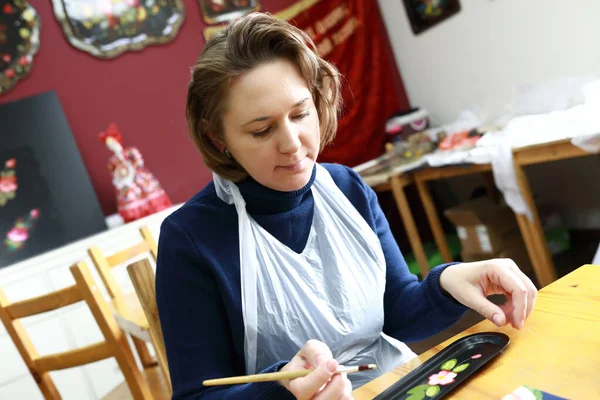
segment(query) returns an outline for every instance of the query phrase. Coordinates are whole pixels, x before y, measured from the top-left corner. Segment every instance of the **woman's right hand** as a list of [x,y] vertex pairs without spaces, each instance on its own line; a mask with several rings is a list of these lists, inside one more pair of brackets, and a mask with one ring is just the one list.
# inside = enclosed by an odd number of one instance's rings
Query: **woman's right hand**
[[290,362],[283,367],[280,371],[294,371],[308,369],[315,369],[305,377],[282,381],[279,382],[287,389],[299,400],[352,400],[352,386],[345,374],[334,374],[338,367],[337,361],[333,359],[331,351],[326,344],[316,340],[309,340]]

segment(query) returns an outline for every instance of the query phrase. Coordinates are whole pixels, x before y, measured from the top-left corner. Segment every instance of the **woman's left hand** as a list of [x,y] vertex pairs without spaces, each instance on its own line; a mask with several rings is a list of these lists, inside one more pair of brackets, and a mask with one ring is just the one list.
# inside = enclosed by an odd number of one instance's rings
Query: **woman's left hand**
[[[521,272],[515,263],[509,259],[493,259],[489,260],[451,265],[444,270],[440,276],[440,284],[442,288],[458,301],[466,306],[475,310],[499,327],[509,323],[516,329],[521,329],[534,306],[537,295],[537,290],[529,278]],[[502,305],[496,305],[489,301],[486,297],[493,294],[505,294],[508,300]]]

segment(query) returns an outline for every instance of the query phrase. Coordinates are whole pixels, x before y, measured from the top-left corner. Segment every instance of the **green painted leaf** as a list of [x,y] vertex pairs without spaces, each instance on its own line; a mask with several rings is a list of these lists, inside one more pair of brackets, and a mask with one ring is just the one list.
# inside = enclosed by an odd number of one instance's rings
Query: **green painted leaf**
[[442,364],[441,369],[442,370],[446,370],[450,371],[451,370],[456,366],[457,362],[457,360],[455,359],[451,359]]
[[407,400],[423,400],[425,397],[425,393],[426,391],[430,386],[426,384],[424,385],[420,385],[415,387],[411,389],[407,392],[407,394],[411,395],[405,399]]
[[427,397],[433,397],[437,395],[440,391],[440,387],[436,385],[437,386],[431,386],[427,389],[425,393]]
[[536,399],[537,400],[543,400],[543,394],[540,390],[535,388],[528,385],[524,385],[524,387],[525,387],[531,391],[534,395]]
[[468,368],[470,364],[469,363],[465,363],[456,367],[451,371],[457,373],[458,373],[463,371]]

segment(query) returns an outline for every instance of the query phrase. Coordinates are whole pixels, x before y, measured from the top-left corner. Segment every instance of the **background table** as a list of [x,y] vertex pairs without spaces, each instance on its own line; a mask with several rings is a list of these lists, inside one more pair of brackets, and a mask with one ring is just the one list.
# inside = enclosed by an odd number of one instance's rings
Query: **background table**
[[[471,164],[471,165],[431,167],[410,172],[405,171],[389,174],[385,183],[374,184],[373,188],[377,191],[392,190],[395,201],[420,268],[422,278],[426,276],[430,268],[417,230],[411,210],[404,194],[404,188],[410,184],[415,183],[437,246],[444,262],[453,261],[441,222],[428,185],[431,181],[472,174],[483,174],[486,186],[493,196],[497,194],[491,173],[492,169],[491,164]],[[552,257],[546,243],[545,236],[527,177],[524,170],[525,166],[591,155],[572,144],[570,139],[557,141],[518,148],[513,150],[515,172],[521,192],[532,213],[532,220],[523,215],[516,215],[521,233],[540,287],[544,287],[558,278]],[[369,179],[365,178],[368,184]]]

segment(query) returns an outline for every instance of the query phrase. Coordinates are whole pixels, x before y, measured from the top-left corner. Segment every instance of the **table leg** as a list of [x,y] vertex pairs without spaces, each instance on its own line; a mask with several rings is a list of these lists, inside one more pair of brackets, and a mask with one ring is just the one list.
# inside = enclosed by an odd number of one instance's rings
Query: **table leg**
[[538,271],[540,262],[541,262],[536,249],[534,242],[532,238],[532,231],[531,233],[529,222],[526,216],[521,214],[515,214],[518,224],[520,232],[525,244],[528,253],[529,259],[534,270],[534,271]]
[[392,191],[400,216],[401,217],[405,228],[413,251],[417,260],[421,274],[422,279],[426,277],[429,272],[429,266],[425,251],[408,202],[404,192],[404,187],[410,183],[410,181],[402,180],[398,174],[390,178],[390,183]]
[[498,203],[500,199],[500,193],[495,183],[494,177],[493,176],[493,172],[489,171],[491,172],[484,172],[482,175],[487,192],[488,196],[494,200],[494,202]]
[[[522,218],[520,224],[526,225],[528,229],[521,229],[528,232],[529,239],[528,250],[529,254],[535,253],[536,261],[532,263],[541,288],[553,282],[557,279],[557,274],[553,262],[552,257],[547,246],[544,233],[530,187],[522,166],[515,161],[514,166],[517,179],[522,196],[530,209],[532,214],[532,221],[526,217]],[[529,250],[531,245],[534,250]],[[527,243],[527,239],[524,237]]]
[[444,262],[448,263],[453,261],[445,235],[429,189],[427,181],[422,180],[417,177],[415,179],[418,191],[431,229],[439,251]]

